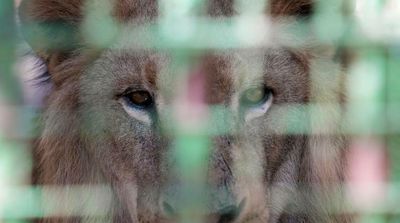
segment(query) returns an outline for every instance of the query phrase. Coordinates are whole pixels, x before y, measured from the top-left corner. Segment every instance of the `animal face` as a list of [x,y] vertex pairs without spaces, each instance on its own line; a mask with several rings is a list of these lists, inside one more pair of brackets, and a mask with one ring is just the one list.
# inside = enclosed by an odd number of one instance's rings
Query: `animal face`
[[[176,139],[173,133],[173,126],[179,124],[170,121],[183,115],[178,109],[185,110],[187,116],[199,112],[193,103],[185,106],[185,100],[175,100],[184,97],[190,97],[189,103],[196,99],[202,101],[212,109],[222,109],[225,113],[213,118],[220,118],[224,121],[209,124],[208,128],[219,129],[224,132],[219,135],[210,135],[211,139],[209,165],[207,176],[211,191],[209,197],[211,211],[217,212],[226,206],[239,205],[241,201],[246,201],[247,209],[254,209],[261,211],[266,208],[259,203],[266,203],[265,198],[260,199],[259,194],[266,194],[265,177],[273,172],[267,172],[265,168],[268,164],[266,159],[276,162],[270,155],[285,153],[288,149],[276,142],[277,134],[276,129],[283,128],[282,105],[289,103],[305,103],[308,99],[308,83],[307,64],[303,64],[297,56],[286,50],[269,50],[252,55],[247,52],[228,52],[207,55],[201,58],[201,62],[194,68],[188,83],[179,83],[163,84],[162,80],[173,78],[173,74],[168,65],[168,54],[160,54],[149,52],[132,52],[108,50],[102,54],[82,76],[80,80],[80,91],[83,120],[89,120],[90,132],[98,132],[98,136],[87,137],[96,141],[105,140],[101,149],[95,146],[93,153],[102,152],[100,160],[108,160],[107,172],[110,176],[121,175],[119,181],[137,181],[139,198],[144,194],[154,195],[154,191],[159,191],[160,197],[139,199],[138,205],[145,207],[150,202],[157,207],[159,203],[165,203],[172,207],[177,204],[173,197],[178,194],[180,186],[178,182],[173,181],[180,176],[171,176],[172,167],[176,161],[170,158]],[[202,95],[192,97],[190,92],[182,90],[174,92],[161,90],[185,87],[198,88]],[[258,72],[251,67],[257,66],[254,61],[262,61],[263,65]],[[173,199],[164,201],[158,199]]]
[[[319,205],[329,200],[325,182],[340,183],[343,178],[342,158],[344,143],[340,135],[330,135],[329,130],[335,129],[341,111],[337,107],[321,111],[317,105],[314,111],[305,109],[306,105],[319,102],[328,103],[337,102],[339,90],[339,68],[327,55],[314,55],[311,49],[297,49],[281,46],[247,49],[204,50],[181,57],[187,61],[184,67],[176,66],[176,57],[173,50],[138,49],[131,45],[135,37],[128,34],[129,22],[146,23],[157,17],[156,3],[152,1],[117,1],[112,15],[123,24],[123,30],[106,48],[96,49],[79,36],[73,37],[73,44],[58,50],[51,50],[36,43],[31,43],[40,56],[46,61],[54,87],[48,98],[44,121],[44,130],[35,151],[37,157],[35,182],[39,184],[65,185],[76,184],[105,184],[110,186],[113,197],[108,216],[113,222],[175,222],[185,207],[185,197],[192,197],[201,207],[194,213],[209,222],[342,222],[325,211]],[[33,21],[46,23],[58,21],[80,34],[85,4],[78,0],[68,2],[36,0],[25,3],[22,13],[23,22]],[[303,16],[310,13],[312,2],[275,0],[271,4],[271,15],[275,18],[282,16]],[[235,12],[232,1],[209,1],[208,15],[213,16],[232,16]],[[290,131],[293,126],[302,126],[310,135]],[[203,164],[196,169],[190,165],[192,155]],[[194,169],[198,176],[185,176],[185,167]],[[184,155],[179,155],[177,148],[186,147]],[[290,211],[297,208],[303,209],[301,214]],[[192,184],[188,186],[187,182],[196,182],[203,187]],[[329,131],[328,135],[320,135],[323,130]],[[42,34],[44,29],[32,28]],[[322,186],[314,191],[314,185]]]

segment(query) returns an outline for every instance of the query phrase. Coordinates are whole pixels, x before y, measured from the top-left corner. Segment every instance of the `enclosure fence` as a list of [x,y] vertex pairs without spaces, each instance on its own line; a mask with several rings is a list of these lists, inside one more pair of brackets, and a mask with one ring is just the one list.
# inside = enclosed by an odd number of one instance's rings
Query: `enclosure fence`
[[[263,1],[235,0],[239,15],[228,18],[215,18],[193,15],[204,9],[205,1],[197,0],[162,0],[159,4],[160,17],[154,23],[132,25],[127,36],[135,36],[130,50],[146,49],[167,50],[172,56],[171,62],[177,83],[187,83],[187,75],[199,52],[213,50],[258,48],[277,45],[297,48],[309,42],[307,30],[314,30],[318,44],[334,45],[338,49],[351,53],[355,58],[348,66],[346,72],[346,86],[349,94],[344,122],[340,130],[351,137],[356,159],[363,164],[354,166],[366,175],[353,188],[355,200],[348,200],[349,212],[361,213],[360,222],[376,223],[385,222],[400,222],[400,33],[400,2],[396,0],[328,0],[318,1],[313,18],[288,25],[284,24],[272,24],[265,14],[269,2]],[[21,66],[18,51],[20,39],[17,29],[15,2],[11,0],[3,0],[0,5],[0,222],[27,222],[34,218],[57,216],[103,216],[110,200],[108,185],[92,186],[89,192],[85,185],[64,187],[48,186],[29,186],[29,180],[32,169],[31,143],[38,133],[34,130],[34,121],[38,115],[38,109],[27,102],[21,75],[16,66]],[[176,114],[185,114],[185,108],[172,108],[168,118],[177,121],[168,128],[176,137],[172,154],[178,160],[176,169],[179,173],[184,184],[181,208],[182,217],[181,222],[202,222],[201,217],[195,219],[192,212],[202,208],[202,197],[193,193],[193,188],[203,190],[205,186],[200,184],[205,174],[212,136],[223,134],[230,129],[222,123],[217,129],[209,127],[219,121],[221,114],[229,115],[222,106],[207,106],[189,101],[184,101],[188,107],[195,107],[200,112],[188,120]],[[110,0],[97,0],[92,9],[88,11],[83,22],[87,40],[97,48],[104,49],[123,28],[109,16]],[[322,104],[292,105],[300,112],[309,111],[323,112],[340,104]],[[281,134],[310,134],[305,120],[303,125],[296,124]],[[277,29],[291,33],[296,38],[273,40],[268,33]],[[70,203],[61,205],[57,203],[62,193],[68,193]],[[82,197],[88,198],[82,210]],[[96,197],[100,193],[105,197]]]

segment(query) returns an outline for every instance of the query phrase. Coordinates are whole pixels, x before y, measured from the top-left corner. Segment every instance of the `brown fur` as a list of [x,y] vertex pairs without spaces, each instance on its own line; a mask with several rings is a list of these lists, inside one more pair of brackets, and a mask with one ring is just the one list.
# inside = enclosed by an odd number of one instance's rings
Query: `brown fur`
[[[46,223],[73,222],[171,222],[159,205],[160,199],[173,204],[173,194],[179,193],[179,184],[171,173],[172,164],[166,161],[172,140],[169,135],[161,133],[158,124],[163,121],[164,106],[170,102],[167,96],[149,116],[154,122],[146,125],[131,117],[123,109],[118,98],[128,87],[139,87],[154,93],[155,97],[162,97],[160,88],[173,89],[180,87],[168,75],[168,54],[151,51],[134,51],[110,49],[103,50],[93,49],[84,44],[79,26],[84,18],[85,5],[82,0],[33,0],[24,2],[21,8],[22,28],[34,50],[45,60],[54,86],[47,100],[47,106],[43,115],[43,131],[35,148],[34,159],[35,171],[34,184],[67,186],[104,184],[110,186],[112,198],[110,207],[102,218],[78,217],[72,218],[42,219]],[[341,92],[340,69],[325,55],[321,56],[309,49],[290,49],[277,47],[273,49],[247,50],[228,50],[208,53],[203,56],[194,68],[202,71],[207,105],[224,105],[228,109],[235,97],[248,88],[261,83],[272,90],[274,99],[272,107],[261,118],[245,123],[242,108],[221,118],[228,124],[222,127],[215,123],[215,129],[232,130],[229,134],[223,134],[212,138],[213,149],[209,160],[208,183],[212,189],[208,196],[211,201],[209,222],[217,221],[221,205],[237,204],[242,198],[246,198],[246,203],[237,222],[303,223],[318,223],[322,222],[345,223],[352,221],[345,215],[332,214],[324,208],[326,204],[341,198],[340,184],[344,182],[345,170],[346,139],[337,131],[341,116],[340,108],[317,108],[310,112],[289,106],[316,103],[328,104],[338,102]],[[144,23],[154,21],[159,14],[156,1],[134,0],[115,0],[112,15],[118,22],[139,21]],[[308,16],[312,12],[313,0],[272,0],[268,6],[269,14],[274,17],[287,16]],[[207,6],[207,14],[211,16],[231,16],[237,13],[232,0],[209,0]],[[63,32],[49,32],[47,25],[53,22],[63,25],[71,30],[69,44],[64,44]],[[299,126],[307,123],[308,134],[283,134],[290,126]],[[262,76],[251,78],[256,60],[262,60]],[[63,47],[54,49],[60,43]],[[334,189],[338,194],[331,194]]]
[[306,16],[311,14],[313,10],[315,0],[304,0],[288,1],[272,0],[272,2],[270,5],[270,11],[271,15],[276,16]]
[[128,21],[132,19],[138,20],[139,19],[144,19],[142,18],[149,20],[153,19],[157,16],[158,12],[158,4],[156,0],[143,1],[129,0],[116,0],[116,2],[114,12],[115,16],[121,21]]

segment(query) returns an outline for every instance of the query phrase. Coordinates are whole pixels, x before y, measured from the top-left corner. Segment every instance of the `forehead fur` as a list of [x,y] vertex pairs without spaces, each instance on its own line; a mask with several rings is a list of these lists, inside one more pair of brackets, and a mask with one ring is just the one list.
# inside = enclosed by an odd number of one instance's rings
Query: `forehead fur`
[[73,22],[79,22],[82,17],[82,8],[84,4],[84,0],[71,0],[67,1],[59,0],[26,0],[21,3],[20,9],[20,16],[23,22],[35,22],[52,21],[63,20]]
[[[230,104],[234,94],[241,94],[247,89],[264,85],[274,90],[276,103],[282,103],[305,102],[309,100],[310,81],[309,72],[309,62],[303,54],[297,53],[282,49],[268,49],[255,52],[249,51],[229,51],[208,53],[198,58],[189,70],[187,75],[198,72],[204,81],[205,102],[209,104]],[[91,78],[108,84],[110,93],[117,95],[129,88],[146,89],[156,94],[163,94],[162,89],[172,90],[185,83],[177,83],[173,77],[176,75],[170,66],[171,61],[168,53],[163,53],[147,51],[107,50],[95,63],[95,70],[90,70],[89,74]]]
[[144,1],[136,0],[115,0],[114,16],[120,21],[139,20],[152,20],[157,17],[158,13],[158,1],[156,0],[148,0]]
[[[22,24],[41,23],[47,24],[54,22],[70,28],[67,36],[65,32],[54,32],[48,29],[28,29],[28,36],[27,40],[30,41],[33,48],[46,62],[51,76],[57,75],[55,73],[58,69],[52,69],[67,61],[71,61],[69,57],[79,56],[86,47],[81,44],[86,44],[81,40],[82,35],[80,29],[82,21],[85,16],[85,8],[88,1],[98,1],[96,0],[71,0],[67,1],[63,0],[25,0],[22,5],[20,12]],[[159,15],[158,8],[158,0],[111,0],[113,8],[112,14],[119,22],[144,20],[145,21],[153,20]],[[204,66],[207,72],[211,74],[207,78],[208,86],[212,85],[221,90],[225,95],[232,91],[230,86],[232,81],[225,77],[229,66],[229,62],[220,58],[215,60],[211,59],[205,59]],[[296,1],[286,0],[269,0],[269,13],[274,16],[285,15],[297,15],[306,11],[307,7],[312,8],[312,0],[300,0]],[[206,0],[206,6],[207,14],[211,16],[232,16],[236,13],[233,0]],[[213,103],[222,100],[219,93],[211,93],[210,100]],[[155,73],[155,65],[148,65],[148,73]],[[51,49],[50,46],[65,46],[69,46],[61,49]],[[154,78],[149,75],[149,82],[155,84]],[[135,41],[133,36],[127,37]],[[119,36],[125,36],[122,32]]]

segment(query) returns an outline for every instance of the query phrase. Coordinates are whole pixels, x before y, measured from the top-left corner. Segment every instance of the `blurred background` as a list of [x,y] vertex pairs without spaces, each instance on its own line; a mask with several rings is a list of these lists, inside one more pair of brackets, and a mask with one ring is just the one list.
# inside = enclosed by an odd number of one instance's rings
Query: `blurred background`
[[[349,123],[344,131],[354,138],[350,144],[348,194],[353,207],[362,214],[358,222],[385,223],[383,222],[400,223],[400,0],[346,0],[330,1],[326,0],[320,3],[313,21],[320,41],[332,41],[341,49],[346,57],[346,86],[348,90],[348,109],[347,114]],[[33,56],[28,54],[29,48],[22,40],[17,29],[18,21],[15,10],[20,1],[4,0],[0,2],[0,222],[26,222],[22,219],[38,217],[43,215],[40,197],[41,189],[29,186],[31,167],[30,145],[37,134],[35,122],[41,110],[44,96],[51,86],[41,83],[35,77],[43,71],[39,61]],[[343,9],[339,12],[330,10],[332,3]]]

